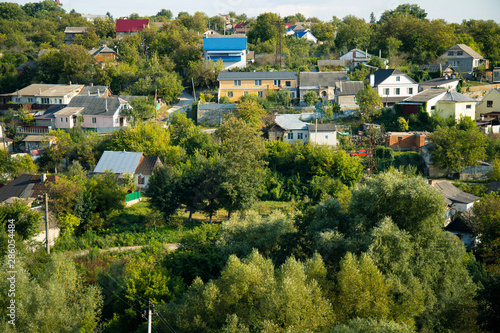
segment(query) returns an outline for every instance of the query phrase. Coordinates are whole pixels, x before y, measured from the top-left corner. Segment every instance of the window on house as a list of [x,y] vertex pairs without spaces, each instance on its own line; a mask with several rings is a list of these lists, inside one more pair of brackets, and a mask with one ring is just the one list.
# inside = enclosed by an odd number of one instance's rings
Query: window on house
[[62,104],[63,103],[61,98],[60,100],[59,98],[59,104]]
[[295,91],[291,91],[290,94],[290,98],[294,99],[295,97],[296,99],[296,92]]
[[115,121],[116,125],[117,124],[119,123],[119,119],[117,118]]
[[244,96],[248,94],[247,90],[246,92],[245,90],[243,93]]
[[145,183],[145,177],[141,175],[138,175],[137,181],[139,185],[144,185]]
[[485,105],[489,108],[493,107],[493,101],[487,101],[487,105]]
[[463,51],[457,51],[457,56],[462,56],[463,55]]
[[233,97],[233,92],[231,91],[227,91],[227,97]]
[[325,135],[325,139],[328,140],[328,135]]
[[291,87],[291,81],[285,81],[285,86],[287,87]]
[[65,120],[66,123],[68,123],[68,117],[66,117]]
[[234,86],[241,86],[241,80],[234,80]]
[[28,103],[33,103],[33,98],[28,98]]
[[453,51],[449,51],[448,54],[448,56],[453,56],[454,54],[454,52]]
[[400,95],[400,88],[395,88],[395,95]]
[[62,124],[63,121],[63,117],[60,117],[60,121]]
[[293,132],[289,132],[287,136],[288,140],[293,140]]
[[281,80],[274,80],[274,86],[280,86],[281,84]]
[[389,95],[389,88],[385,88],[384,91],[384,95]]
[[263,92],[262,91],[258,91],[257,93],[258,97],[262,98],[263,96]]
[[431,106],[430,110],[431,108],[431,110],[435,110],[435,106]]
[[401,77],[400,76],[396,76],[396,81],[399,82],[400,82]]
[[472,105],[468,104],[467,106],[466,104],[466,109],[471,109]]
[[255,86],[261,86],[262,84],[262,80],[255,80]]
[[91,119],[91,123],[94,124],[98,123],[97,122],[97,121],[96,117],[92,117]]
[[41,104],[49,104],[49,98],[41,98]]
[[408,94],[411,95],[413,94],[413,88],[408,88]]
[[297,139],[301,140],[302,138],[303,140],[303,133],[298,133],[297,135]]

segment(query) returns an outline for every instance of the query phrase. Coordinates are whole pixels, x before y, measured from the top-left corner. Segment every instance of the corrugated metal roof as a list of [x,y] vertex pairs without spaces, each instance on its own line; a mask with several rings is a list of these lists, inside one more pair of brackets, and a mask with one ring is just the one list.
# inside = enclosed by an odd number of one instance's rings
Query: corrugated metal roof
[[277,115],[275,119],[275,122],[281,127],[286,130],[307,130],[308,123],[307,125],[307,123],[300,120],[300,114],[286,114],[282,115]]
[[295,80],[298,76],[298,72],[291,72],[278,71],[274,72],[220,72],[217,80],[232,80],[239,79],[243,80],[248,79],[250,80],[255,79],[284,79]]
[[81,34],[85,33],[88,29],[88,27],[66,27],[64,33],[81,33]]
[[157,156],[153,156],[155,157],[146,157],[140,162],[135,171],[136,174],[148,175],[152,175],[155,168],[161,166],[162,166],[162,164],[159,157]]
[[64,96],[68,94],[77,92],[83,89],[84,85],[76,84],[69,85],[61,84],[32,84],[28,86],[15,92],[10,94],[12,96],[16,96],[20,95],[21,97],[26,96],[49,97],[60,97]]
[[82,107],[85,109],[80,113],[83,115],[98,115],[111,116],[119,109],[121,105],[126,103],[126,101],[117,97],[108,97],[86,96],[75,96],[68,105],[68,107]]
[[247,46],[247,37],[240,37],[236,38],[203,38],[203,50],[246,50]]
[[436,181],[432,184],[439,190],[440,190],[444,197],[449,200],[453,202],[464,203],[471,203],[479,200],[479,198],[471,194],[462,191],[447,181]]
[[347,71],[334,71],[330,72],[300,72],[300,84],[299,82],[300,87],[334,87],[337,82],[342,81],[348,81],[349,79],[347,75]]
[[110,172],[119,174],[128,173],[134,174],[136,169],[140,163],[143,153],[139,152],[132,152],[110,151],[104,151],[104,152],[95,168],[93,172],[96,173],[104,173],[108,171]]
[[469,97],[465,95],[459,93],[455,91],[447,91],[445,95],[440,100],[440,101],[447,102],[476,102],[476,100]]
[[354,95],[364,88],[364,82],[362,81],[341,81],[340,84],[340,90],[337,90],[336,94],[339,96]]
[[461,80],[457,78],[453,78],[439,77],[441,78],[437,78],[429,80],[422,82],[419,83],[420,86],[436,86],[446,84],[448,83],[460,81]]
[[[326,124],[318,124],[317,126],[317,130],[318,132],[325,131],[331,132],[332,131],[337,131],[336,125],[332,123],[328,123]],[[316,131],[316,125],[314,124],[308,124],[308,127],[309,131],[313,132]]]
[[409,97],[405,99],[404,98],[404,102],[426,102],[441,95],[445,96],[444,95],[447,91],[443,89],[427,89],[420,93]]

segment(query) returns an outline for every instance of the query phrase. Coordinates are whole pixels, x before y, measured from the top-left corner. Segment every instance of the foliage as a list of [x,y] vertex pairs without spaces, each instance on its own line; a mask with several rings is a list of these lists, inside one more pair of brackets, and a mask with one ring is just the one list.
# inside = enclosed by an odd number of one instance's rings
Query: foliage
[[392,321],[369,319],[356,318],[351,320],[345,324],[338,325],[329,333],[411,333],[415,331],[403,323],[397,323]]
[[481,247],[488,247],[492,241],[500,237],[500,195],[495,192],[490,192],[490,193],[481,198],[481,200],[475,203],[473,208],[474,214],[473,225],[475,234],[481,239]]
[[382,101],[380,96],[379,96],[377,91],[373,89],[370,85],[365,85],[363,89],[359,91],[356,95],[356,100],[359,106],[359,111],[363,120],[368,121],[381,113]]
[[265,42],[272,39],[275,39],[279,31],[283,30],[284,26],[281,24],[278,30],[277,23],[279,19],[277,15],[273,13],[263,13],[258,16],[252,26],[248,34],[249,43],[254,44],[258,42]]
[[303,96],[303,98],[307,105],[312,106],[313,106],[318,103],[320,99],[319,99],[318,95],[315,91],[311,90],[308,90]]
[[451,173],[452,172],[461,172],[467,166],[473,166],[478,164],[478,161],[484,158],[487,139],[485,135],[475,128],[461,129],[460,125],[448,128],[444,128],[438,127],[430,136],[430,140],[434,143],[435,147],[432,153],[432,162],[438,167]]
[[6,204],[0,205],[0,220],[2,224],[2,228],[6,231],[11,231],[8,221],[13,219],[15,228],[13,230],[24,240],[28,240],[36,234],[41,224],[41,219],[42,215],[41,213],[31,209],[25,201],[21,199],[17,199],[11,204]]
[[261,124],[261,118],[264,113],[264,109],[255,101],[251,100],[246,100],[237,106],[236,114],[238,118],[239,118],[248,124],[252,126],[257,127]]
[[33,269],[33,260],[28,256],[17,257],[16,264],[15,287],[15,329],[6,321],[11,319],[7,316],[8,307],[12,298],[8,296],[10,281],[6,278],[11,277],[9,273],[7,257],[4,258],[0,274],[2,286],[0,301],[2,305],[0,325],[3,332],[52,332],[73,331],[92,332],[97,329],[100,317],[100,309],[102,305],[102,298],[99,288],[95,286],[85,286],[75,267],[74,263],[63,254],[53,254],[50,258],[46,258],[43,262],[36,264],[41,266],[38,272],[28,271]]
[[154,105],[154,101],[150,98],[138,98],[140,99],[135,99],[130,103],[132,107],[130,116],[136,121],[147,120],[145,119],[153,118],[156,114],[156,106]]

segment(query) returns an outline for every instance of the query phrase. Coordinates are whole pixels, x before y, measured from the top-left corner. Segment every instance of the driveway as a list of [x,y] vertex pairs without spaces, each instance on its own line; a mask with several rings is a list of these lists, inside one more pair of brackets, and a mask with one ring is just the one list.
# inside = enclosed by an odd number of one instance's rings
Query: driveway
[[194,101],[194,97],[186,92],[184,90],[179,98],[179,102],[169,109],[167,111],[168,114],[167,118],[163,119],[163,121],[164,121],[169,118],[170,115],[177,112],[181,113],[186,112],[188,107],[191,106]]

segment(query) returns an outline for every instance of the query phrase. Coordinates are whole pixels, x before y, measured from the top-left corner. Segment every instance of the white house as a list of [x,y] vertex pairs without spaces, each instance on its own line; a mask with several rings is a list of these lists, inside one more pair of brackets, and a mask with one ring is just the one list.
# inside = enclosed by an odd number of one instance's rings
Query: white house
[[128,125],[126,117],[122,113],[123,110],[131,108],[130,104],[125,100],[118,97],[77,96],[73,98],[66,108],[56,112],[56,127],[69,128],[74,127],[79,119],[83,120],[82,124],[82,128],[93,129],[97,132],[110,132],[119,129]]
[[29,86],[19,90],[13,93],[9,94],[13,103],[26,104],[30,104],[34,103],[41,104],[68,104],[72,99],[74,97],[78,95],[84,87],[84,85],[78,84],[71,84],[67,85],[63,84],[33,84]]
[[382,97],[382,101],[385,106],[390,106],[418,93],[418,84],[406,74],[396,69],[380,69],[368,76],[370,84],[378,93]]
[[454,90],[436,89],[428,89],[416,95],[407,98],[399,104],[402,109],[402,113],[417,113],[421,107],[425,106],[425,110],[429,115],[433,115],[435,112],[439,112],[440,116],[444,118],[452,117],[458,121],[461,117],[470,117],[471,119],[475,119],[476,100],[459,93]]
[[312,124],[308,124],[309,138],[309,142],[320,144],[323,144],[331,146],[337,146],[337,130],[335,125],[331,123],[326,124],[317,124],[319,125]]
[[125,174],[129,174],[133,175],[136,186],[140,189],[143,189],[147,187],[149,183],[149,178],[157,167],[161,167],[163,165],[158,156],[150,157],[146,157],[143,153],[139,152],[113,151],[104,151],[104,152],[94,170],[93,173],[103,173],[110,172],[116,174],[122,178]]
[[275,121],[286,133],[284,137],[283,136],[283,141],[292,144],[297,141],[306,142],[309,140],[308,134],[309,136],[308,124],[300,119],[301,114],[285,114],[276,116]]
[[246,68],[247,58],[247,37],[219,36],[215,36],[213,37],[209,37],[203,38],[203,51],[204,59],[215,61],[222,60],[225,69],[236,68],[234,67],[242,68]]

